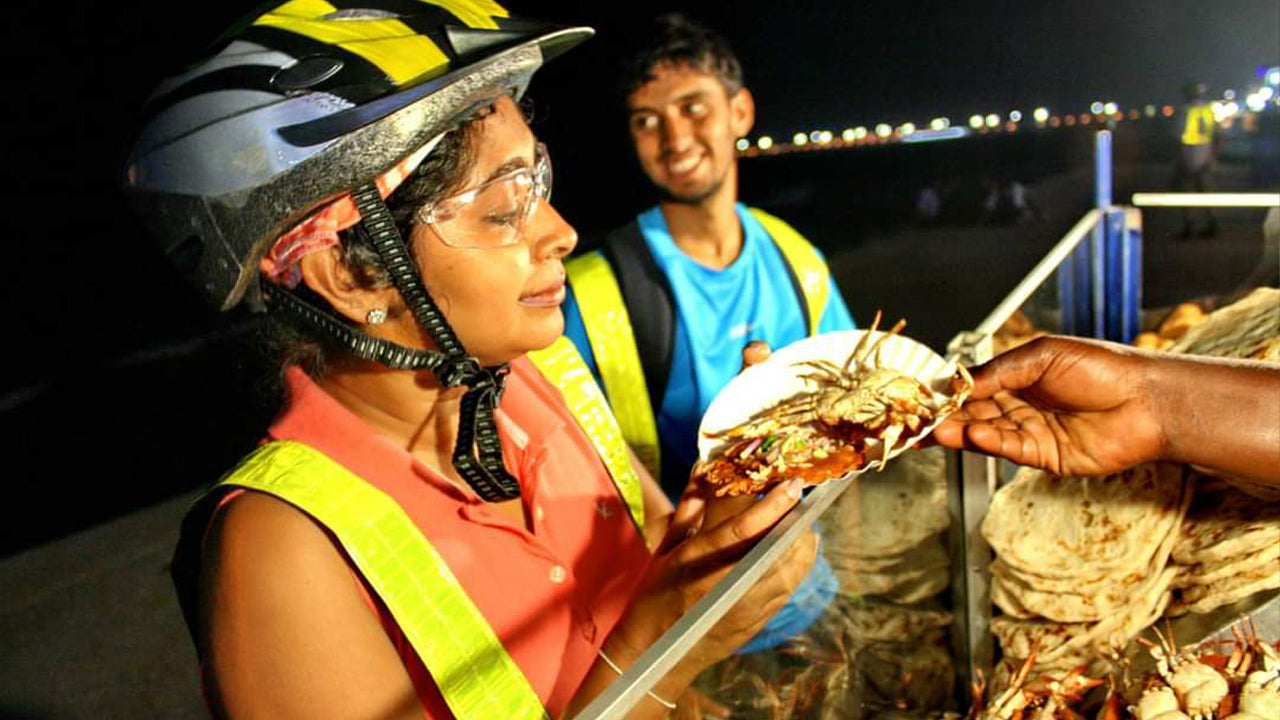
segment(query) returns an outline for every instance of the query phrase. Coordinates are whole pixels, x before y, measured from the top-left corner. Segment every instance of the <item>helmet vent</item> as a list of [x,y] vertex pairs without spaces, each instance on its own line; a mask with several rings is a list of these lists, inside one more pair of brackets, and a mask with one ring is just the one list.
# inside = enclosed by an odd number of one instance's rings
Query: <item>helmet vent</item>
[[303,59],[276,72],[271,81],[273,86],[281,92],[286,93],[304,90],[319,84],[337,74],[344,67],[344,62],[337,58],[321,56],[315,56]]
[[394,19],[402,16],[397,13],[384,10],[368,8],[350,8],[337,10],[322,16],[320,19],[326,21],[353,21],[387,19]]

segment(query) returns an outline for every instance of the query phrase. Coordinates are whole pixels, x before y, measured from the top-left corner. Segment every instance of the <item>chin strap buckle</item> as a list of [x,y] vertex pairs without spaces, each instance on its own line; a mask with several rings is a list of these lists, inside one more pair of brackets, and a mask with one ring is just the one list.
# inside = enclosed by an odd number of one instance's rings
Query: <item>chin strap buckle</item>
[[434,373],[443,387],[454,387],[465,386],[474,388],[492,383],[493,379],[473,356],[447,359],[434,369]]

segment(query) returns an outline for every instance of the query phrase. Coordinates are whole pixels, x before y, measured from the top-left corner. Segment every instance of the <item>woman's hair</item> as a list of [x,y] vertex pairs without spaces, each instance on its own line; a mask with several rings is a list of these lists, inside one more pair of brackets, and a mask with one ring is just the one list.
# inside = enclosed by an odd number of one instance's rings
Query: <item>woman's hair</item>
[[[466,115],[457,128],[448,132],[422,162],[385,201],[412,258],[414,250],[411,238],[416,211],[424,204],[445,197],[461,188],[476,159],[476,136],[479,131],[479,120],[493,112],[492,104],[476,108]],[[269,370],[266,381],[277,389],[284,368],[296,364],[315,379],[323,378],[332,360],[348,352],[341,344],[284,314],[268,313],[260,334],[260,346],[264,350]],[[360,288],[372,289],[390,285],[390,278],[361,223],[338,233],[343,262]],[[318,308],[329,309],[328,302],[303,284],[291,291]]]

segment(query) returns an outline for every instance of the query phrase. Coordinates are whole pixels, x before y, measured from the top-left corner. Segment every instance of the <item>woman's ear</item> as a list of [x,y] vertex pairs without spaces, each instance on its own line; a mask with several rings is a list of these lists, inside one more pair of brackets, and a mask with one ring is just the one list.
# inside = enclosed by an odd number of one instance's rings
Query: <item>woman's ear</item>
[[361,287],[356,281],[350,269],[343,261],[341,249],[336,246],[304,255],[299,262],[303,282],[314,292],[326,300],[334,310],[358,325],[364,325],[370,323],[370,312],[381,310],[385,319],[390,306],[398,300],[398,294],[392,286],[373,288]]

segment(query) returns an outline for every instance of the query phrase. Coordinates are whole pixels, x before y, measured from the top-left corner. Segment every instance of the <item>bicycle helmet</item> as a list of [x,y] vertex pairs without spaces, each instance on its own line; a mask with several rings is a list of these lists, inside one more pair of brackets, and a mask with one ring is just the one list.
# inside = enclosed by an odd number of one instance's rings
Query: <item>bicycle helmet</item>
[[[242,22],[221,38],[215,53],[161,84],[146,104],[143,127],[127,160],[123,188],[161,249],[213,304],[224,311],[247,299],[256,308],[265,302],[344,344],[353,354],[396,368],[430,369],[445,387],[465,386],[454,465],[482,498],[492,501],[518,497],[519,486],[504,469],[492,411],[500,397],[506,366],[484,368],[466,352],[425,289],[374,181],[453,127],[464,114],[507,93],[518,99],[540,65],[593,34],[591,28],[551,26],[510,17],[505,9],[488,0],[358,0],[341,7],[310,0],[289,0]],[[405,348],[364,334],[331,312],[313,306],[279,285],[258,282],[260,260],[270,244],[321,208],[349,195],[396,288],[440,351]]]

